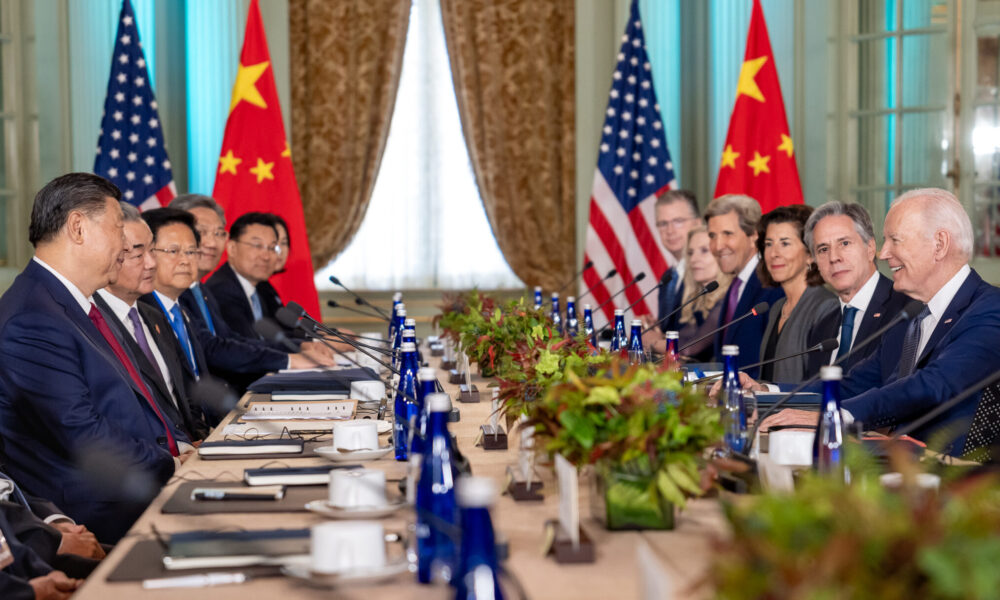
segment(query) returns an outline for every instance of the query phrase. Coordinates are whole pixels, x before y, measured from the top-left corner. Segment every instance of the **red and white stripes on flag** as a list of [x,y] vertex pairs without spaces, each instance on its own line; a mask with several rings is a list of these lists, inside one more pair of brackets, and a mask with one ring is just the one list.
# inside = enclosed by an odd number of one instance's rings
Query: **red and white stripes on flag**
[[[662,275],[674,261],[660,243],[655,225],[655,198],[676,184],[659,108],[652,84],[651,69],[645,47],[637,0],[632,0],[630,17],[618,56],[608,103],[591,197],[584,261],[593,260],[594,266],[583,274],[583,292],[589,289],[592,297],[588,301],[597,307],[641,273],[646,273],[643,281],[633,285],[603,309],[604,319],[594,313],[595,321],[612,320],[614,308],[625,308],[657,285]],[[635,315],[656,314],[656,295],[652,293],[633,307]],[[601,281],[611,269],[617,269],[617,276]]]

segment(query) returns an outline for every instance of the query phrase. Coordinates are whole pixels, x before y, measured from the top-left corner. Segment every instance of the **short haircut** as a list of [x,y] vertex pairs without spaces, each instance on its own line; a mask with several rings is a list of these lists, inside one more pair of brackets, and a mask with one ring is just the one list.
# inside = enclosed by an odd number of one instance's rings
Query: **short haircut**
[[250,225],[262,225],[270,227],[274,230],[276,238],[278,233],[275,227],[274,215],[262,212],[249,212],[242,215],[233,222],[230,228],[230,240],[238,240]]
[[736,194],[728,194],[713,199],[706,208],[704,219],[707,224],[712,217],[720,216],[733,212],[737,214],[740,229],[748,236],[754,233],[761,218],[761,209],[759,203],[749,196]]
[[924,233],[929,237],[936,231],[945,230],[950,234],[959,253],[966,261],[971,258],[973,251],[974,235],[971,221],[965,209],[954,195],[949,191],[937,188],[922,188],[909,191],[903,194],[891,203],[890,210],[904,202],[915,199],[924,199],[922,214],[925,227]]
[[[777,207],[763,216],[758,224],[756,245],[761,259],[757,268],[757,274],[763,286],[768,287],[777,287],[777,283],[772,278],[763,259],[765,244],[766,231],[769,225],[787,223],[794,225],[798,233],[800,241],[805,245],[803,235],[805,225],[814,210],[811,206],[801,204]],[[807,272],[806,279],[807,286],[814,286],[823,285],[824,281],[815,262],[812,262]],[[809,252],[807,247],[804,252]]]
[[208,196],[200,194],[184,194],[176,197],[169,203],[169,207],[189,211],[195,208],[206,208],[214,211],[220,218],[224,226],[226,222],[224,211],[214,199]]
[[70,173],[53,179],[36,194],[31,213],[29,228],[29,241],[34,247],[52,240],[63,227],[72,211],[80,211],[90,219],[104,212],[107,197],[117,201],[121,199],[121,192],[113,183],[102,177],[89,173]]
[[123,201],[119,201],[119,205],[121,208],[123,215],[123,222],[139,222],[143,221],[141,214],[138,208],[129,202]]
[[669,190],[657,199],[655,204],[657,207],[672,204],[676,202],[686,202],[694,218],[698,218],[700,214],[695,194],[691,191],[680,189]]
[[142,212],[142,217],[150,228],[155,241],[161,228],[173,224],[182,224],[187,226],[193,233],[196,243],[200,245],[200,235],[195,227],[195,217],[187,211],[171,207],[166,207]]
[[283,217],[275,213],[266,213],[271,216],[272,220],[272,227],[274,225],[277,236],[280,241],[281,234],[276,225],[281,225],[284,229],[285,232],[288,237],[289,249],[291,244],[291,239],[290,230],[286,221]]
[[847,216],[852,220],[855,230],[866,245],[875,238],[874,230],[870,215],[862,205],[855,203],[846,203],[839,201],[830,201],[816,208],[809,218],[805,225],[804,236],[805,243],[810,252],[815,253],[813,234],[814,229],[820,220],[830,216]]

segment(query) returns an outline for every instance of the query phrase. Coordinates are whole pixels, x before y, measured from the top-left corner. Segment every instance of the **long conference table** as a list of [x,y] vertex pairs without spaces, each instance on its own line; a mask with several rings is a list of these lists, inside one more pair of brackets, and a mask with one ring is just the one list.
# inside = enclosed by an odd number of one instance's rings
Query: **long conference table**
[[[628,599],[642,596],[637,549],[646,542],[673,588],[673,599],[709,597],[709,588],[697,585],[709,568],[713,542],[728,531],[716,499],[695,499],[678,517],[675,531],[608,531],[591,516],[589,502],[590,488],[584,475],[580,482],[580,524],[595,544],[596,562],[588,564],[560,564],[542,554],[545,522],[558,516],[558,486],[551,468],[538,468],[544,485],[542,502],[517,502],[507,495],[501,495],[491,514],[497,535],[510,544],[506,568],[515,575],[530,599]],[[141,582],[107,582],[107,577],[140,540],[154,539],[154,528],[164,535],[192,530],[309,528],[327,519],[311,512],[187,515],[161,513],[161,507],[185,480],[241,481],[244,468],[260,468],[274,459],[204,460],[195,455],[181,467],[122,540],[74,596],[75,600],[132,600],[136,598],[201,598],[246,600],[260,598],[303,599],[339,597],[349,599],[394,598],[451,598],[454,591],[445,585],[418,585],[414,574],[405,573],[384,584],[338,588],[332,593],[283,576],[255,578],[245,583],[204,588],[143,589]],[[461,411],[461,421],[449,424],[461,451],[470,461],[473,475],[493,477],[501,491],[506,483],[506,467],[517,464],[518,434],[510,435],[509,450],[486,450],[474,445],[481,424],[487,423],[491,410],[486,380],[474,375],[472,380],[482,392],[482,403],[454,403]],[[390,481],[405,475],[405,467],[390,456],[363,464],[367,468],[383,469]],[[383,521],[386,531],[404,531],[413,518],[413,510],[403,510]],[[307,453],[302,458],[280,459],[287,467],[326,464],[325,458]],[[440,359],[431,357],[430,365],[438,369],[438,379],[454,400],[459,387],[448,383],[448,373],[440,369]],[[222,427],[237,416],[231,413],[207,439],[223,440]],[[316,499],[326,499],[327,488],[316,486]]]

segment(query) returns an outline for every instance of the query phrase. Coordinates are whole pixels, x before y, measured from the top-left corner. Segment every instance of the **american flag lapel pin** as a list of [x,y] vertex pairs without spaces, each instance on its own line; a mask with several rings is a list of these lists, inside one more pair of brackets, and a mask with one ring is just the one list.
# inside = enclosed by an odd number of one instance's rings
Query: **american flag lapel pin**
[[952,318],[948,318],[948,319],[944,321],[944,324],[947,324],[952,322]]
[[881,313],[875,313],[871,316],[873,316],[873,318],[877,318],[881,317]]

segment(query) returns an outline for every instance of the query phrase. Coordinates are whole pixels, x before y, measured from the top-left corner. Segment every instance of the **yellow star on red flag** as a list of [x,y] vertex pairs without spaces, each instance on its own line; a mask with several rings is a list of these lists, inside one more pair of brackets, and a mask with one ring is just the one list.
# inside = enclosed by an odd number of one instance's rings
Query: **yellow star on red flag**
[[732,146],[727,144],[724,150],[722,158],[721,168],[729,167],[731,168],[735,168],[735,163],[736,159],[740,157],[740,153],[733,151]]
[[760,102],[765,102],[765,98],[757,84],[755,77],[767,61],[767,56],[761,56],[761,57],[745,61],[742,65],[737,88],[737,98],[740,95],[746,95]]
[[250,65],[239,64],[237,76],[234,86],[230,109],[230,114],[240,101],[245,101],[260,108],[267,108],[267,104],[259,91],[255,85],[270,64],[266,61]]
[[219,161],[220,163],[219,174],[228,173],[235,175],[237,174],[236,168],[242,161],[242,159],[235,157],[231,148],[226,154],[220,157]]
[[263,179],[274,180],[274,176],[272,170],[274,166],[274,162],[266,162],[262,159],[258,157],[256,166],[249,169],[252,174],[256,175],[258,184],[262,183]]
[[780,151],[785,151],[788,157],[792,156],[794,151],[792,139],[786,134],[781,134],[781,144],[776,148]]
[[754,169],[754,176],[758,176],[761,172],[770,173],[770,169],[768,163],[771,157],[768,155],[762,156],[757,152],[755,150],[753,159],[746,164],[750,167]]

